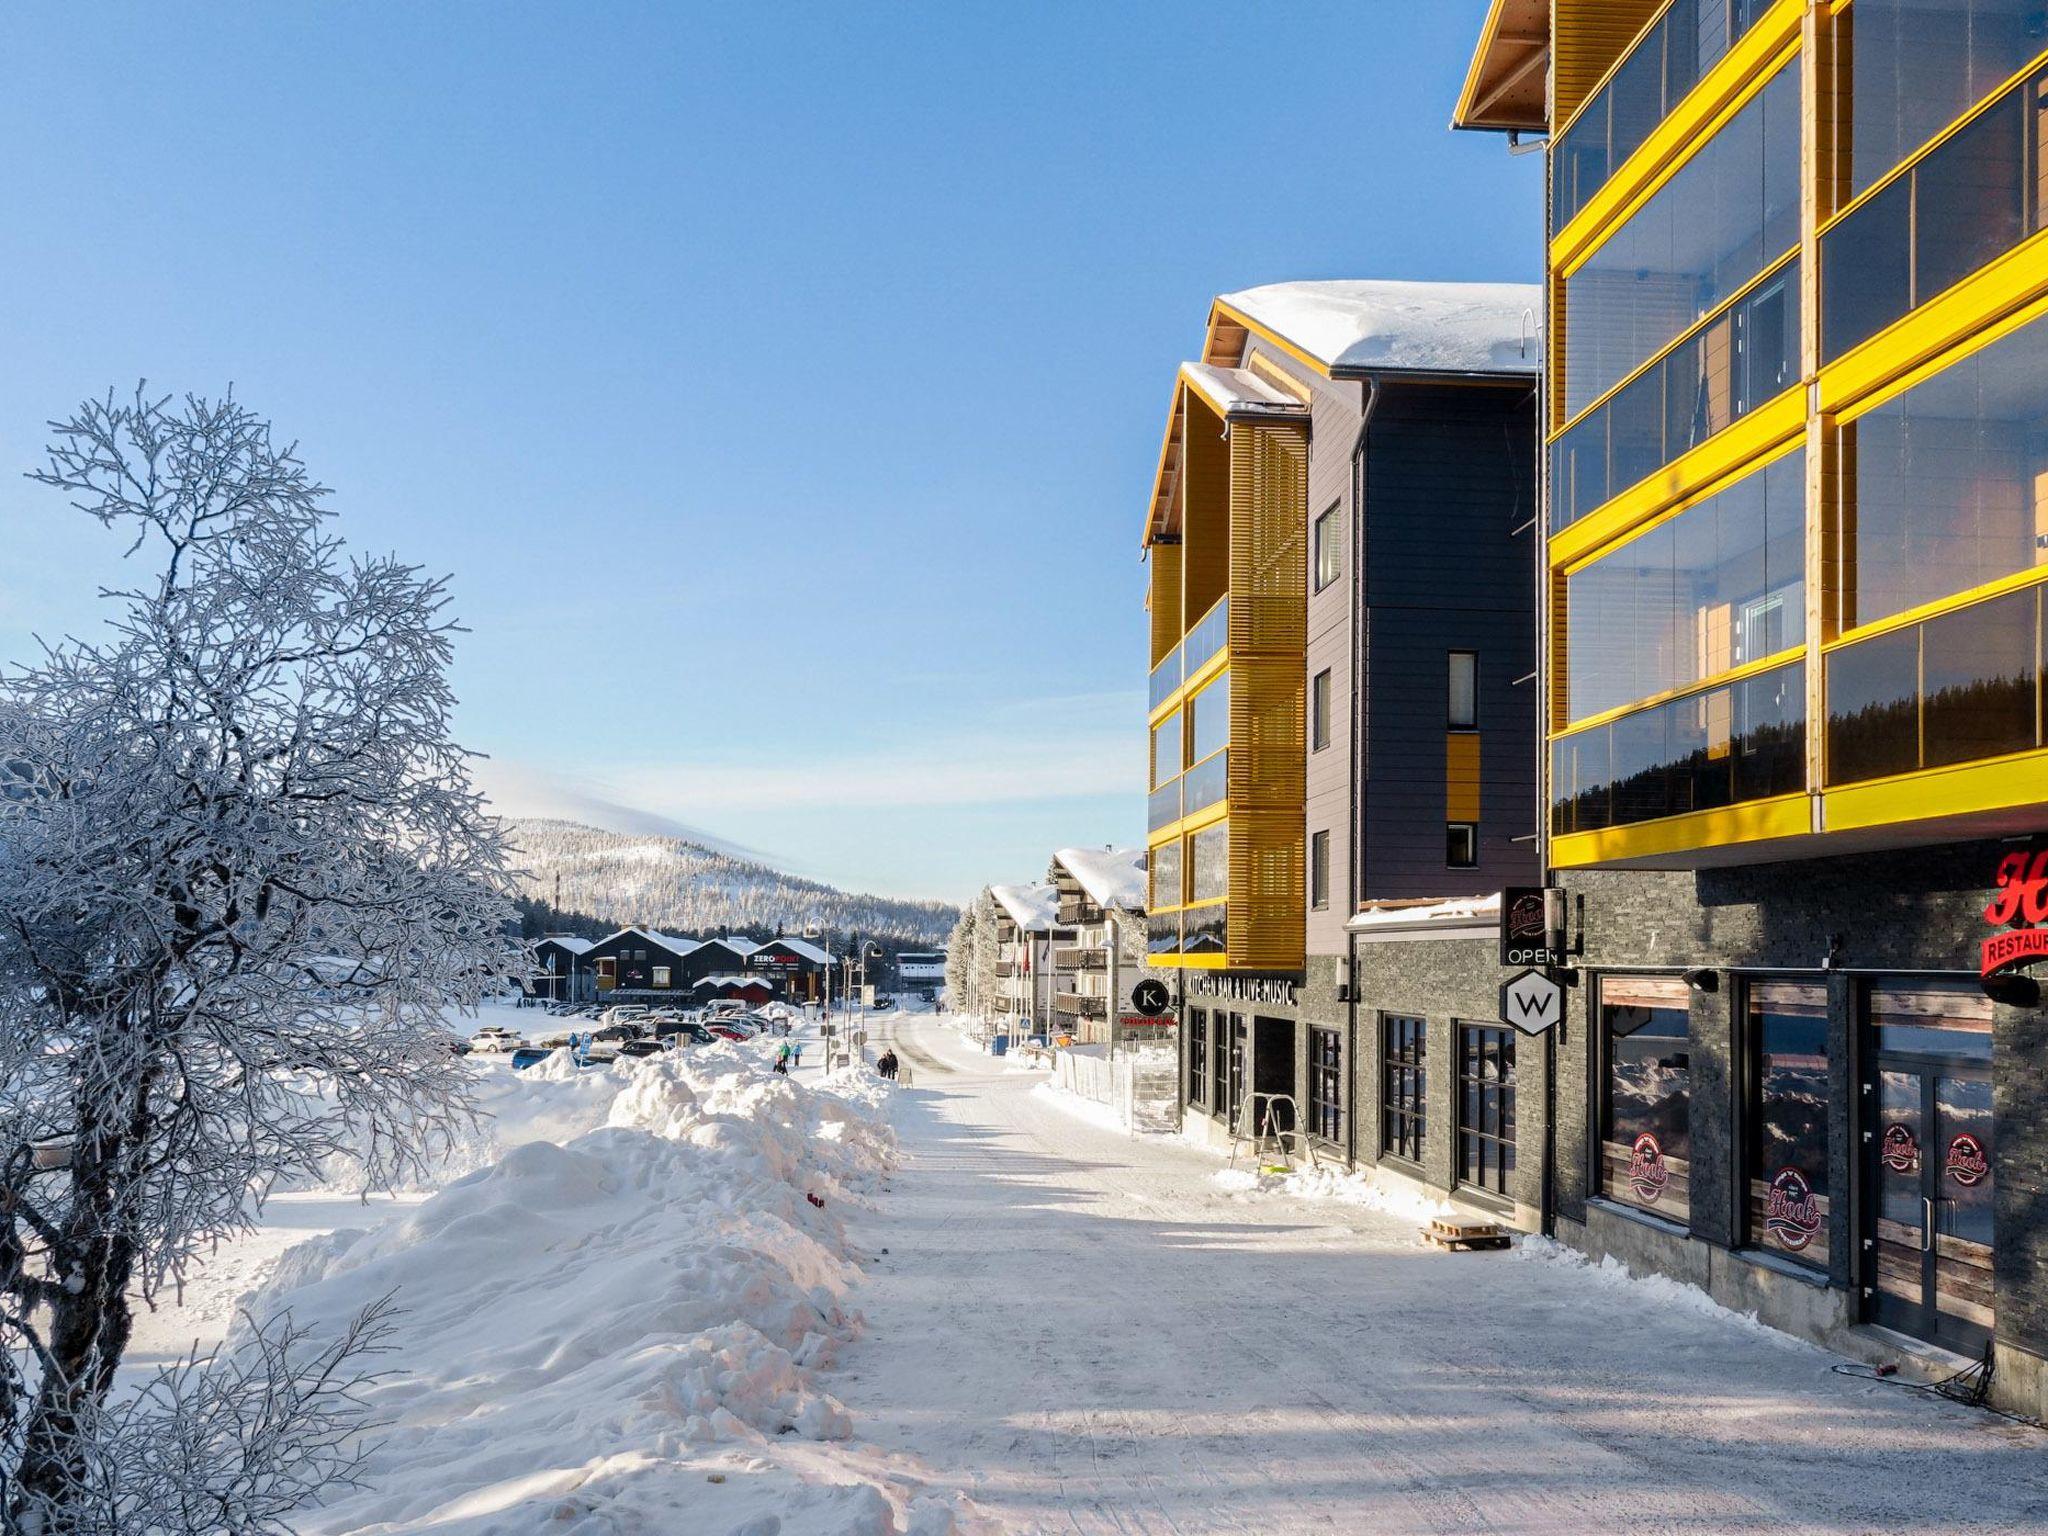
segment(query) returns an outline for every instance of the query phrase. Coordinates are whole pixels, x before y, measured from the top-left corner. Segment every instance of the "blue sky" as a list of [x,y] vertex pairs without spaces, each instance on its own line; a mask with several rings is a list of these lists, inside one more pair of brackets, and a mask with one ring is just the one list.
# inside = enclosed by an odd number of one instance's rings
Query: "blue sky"
[[109,539],[13,473],[36,462],[44,421],[110,384],[217,392],[231,381],[335,489],[349,540],[450,572],[468,635],[456,663],[462,739],[493,757],[483,775],[510,810],[617,806],[702,828],[791,868],[860,889],[958,898],[988,880],[1036,877],[1058,845],[1142,840],[1144,629],[1137,538],[1174,364],[1196,347],[1211,294],[1290,277],[1538,278],[1541,164],[1445,126],[1485,0],[1373,0],[1257,6],[1182,4],[10,6],[1,17],[0,424],[0,658],[21,659],[34,635],[90,626]]

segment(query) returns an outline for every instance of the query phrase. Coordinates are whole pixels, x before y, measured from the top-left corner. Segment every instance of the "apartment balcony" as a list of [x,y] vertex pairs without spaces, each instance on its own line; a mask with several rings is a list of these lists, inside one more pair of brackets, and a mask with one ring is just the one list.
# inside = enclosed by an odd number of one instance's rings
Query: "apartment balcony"
[[1083,895],[1063,899],[1058,909],[1057,920],[1060,925],[1066,927],[1079,927],[1099,925],[1103,920],[1101,908]]
[[1107,1016],[1107,998],[1071,993],[1060,993],[1053,998],[1054,1010],[1057,1014],[1084,1019],[1101,1019]]
[[1054,963],[1059,969],[1073,971],[1106,969],[1109,951],[1094,947],[1065,947],[1054,950]]
[[1013,977],[1018,973],[1017,963],[1010,960],[998,960],[995,965],[995,974],[998,978],[1005,979]]

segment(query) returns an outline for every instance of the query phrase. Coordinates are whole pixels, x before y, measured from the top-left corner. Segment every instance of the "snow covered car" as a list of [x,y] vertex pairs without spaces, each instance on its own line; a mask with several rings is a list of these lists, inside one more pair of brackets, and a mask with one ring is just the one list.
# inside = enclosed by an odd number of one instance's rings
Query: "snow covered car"
[[519,1071],[538,1064],[548,1059],[554,1053],[552,1048],[536,1046],[522,1046],[512,1052],[510,1064],[513,1070]]

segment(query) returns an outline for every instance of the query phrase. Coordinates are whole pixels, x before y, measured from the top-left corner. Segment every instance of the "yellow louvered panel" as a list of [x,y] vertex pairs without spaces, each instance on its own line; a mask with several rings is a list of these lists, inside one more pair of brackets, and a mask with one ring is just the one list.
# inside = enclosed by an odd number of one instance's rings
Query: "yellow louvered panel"
[[1151,580],[1149,599],[1151,652],[1149,666],[1156,667],[1180,641],[1183,632],[1181,603],[1182,585],[1182,546],[1175,544],[1154,544],[1150,550]]
[[1590,94],[1664,4],[1664,0],[1556,0],[1553,9],[1553,123],[1562,125]]
[[1568,721],[1569,709],[1567,577],[1562,569],[1553,569],[1549,574],[1550,620],[1548,639],[1549,719],[1552,731],[1561,731]]
[[1241,811],[1233,807],[1230,825],[1231,896],[1227,910],[1227,958],[1231,969],[1299,971],[1304,965],[1305,883],[1303,819],[1300,811]]
[[1231,554],[1230,496],[1231,454],[1222,419],[1194,392],[1186,391],[1184,466],[1182,477],[1184,585],[1182,615],[1185,620],[1199,620],[1226,592],[1230,578]]
[[1306,646],[1307,444],[1301,429],[1239,426],[1230,437],[1230,495],[1229,644],[1233,657],[1265,654],[1302,655]]
[[1481,818],[1480,767],[1481,763],[1480,736],[1475,732],[1450,732],[1446,738],[1446,820],[1452,822],[1478,822]]
[[1299,815],[1305,803],[1305,693],[1302,658],[1281,656],[1233,657],[1231,670],[1230,753],[1228,764],[1228,803],[1233,807],[1293,809]]

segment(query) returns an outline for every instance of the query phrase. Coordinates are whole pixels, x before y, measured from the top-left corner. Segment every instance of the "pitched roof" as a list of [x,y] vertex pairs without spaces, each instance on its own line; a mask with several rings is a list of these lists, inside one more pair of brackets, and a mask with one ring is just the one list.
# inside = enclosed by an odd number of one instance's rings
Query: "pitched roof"
[[764,948],[779,946],[788,949],[817,964],[830,964],[833,958],[830,953],[820,947],[800,938],[782,935],[759,947]]
[[1535,375],[1540,365],[1542,294],[1537,284],[1419,282],[1370,279],[1279,282],[1219,296],[1215,310],[1265,334],[1331,375],[1353,376],[1376,371],[1459,374]]
[[629,934],[637,934],[679,957],[688,955],[701,946],[697,940],[673,936],[660,931],[629,924],[595,943],[599,944],[608,943]]
[[1057,915],[1057,892],[1051,884],[1042,882],[1028,885],[992,885],[989,889],[991,897],[1003,908],[1017,925],[1029,931],[1038,931],[1055,926]]
[[535,941],[536,945],[551,944],[559,947],[574,955],[581,955],[594,947],[594,941],[573,935],[563,934],[548,934]]
[[1147,895],[1147,856],[1144,848],[1116,849],[1062,849],[1054,855],[1055,863],[1066,870],[1098,906],[1139,913],[1145,910]]
[[1452,118],[1452,128],[1498,130],[1542,131],[1549,126],[1547,97],[1551,12],[1551,0],[1491,0]]

